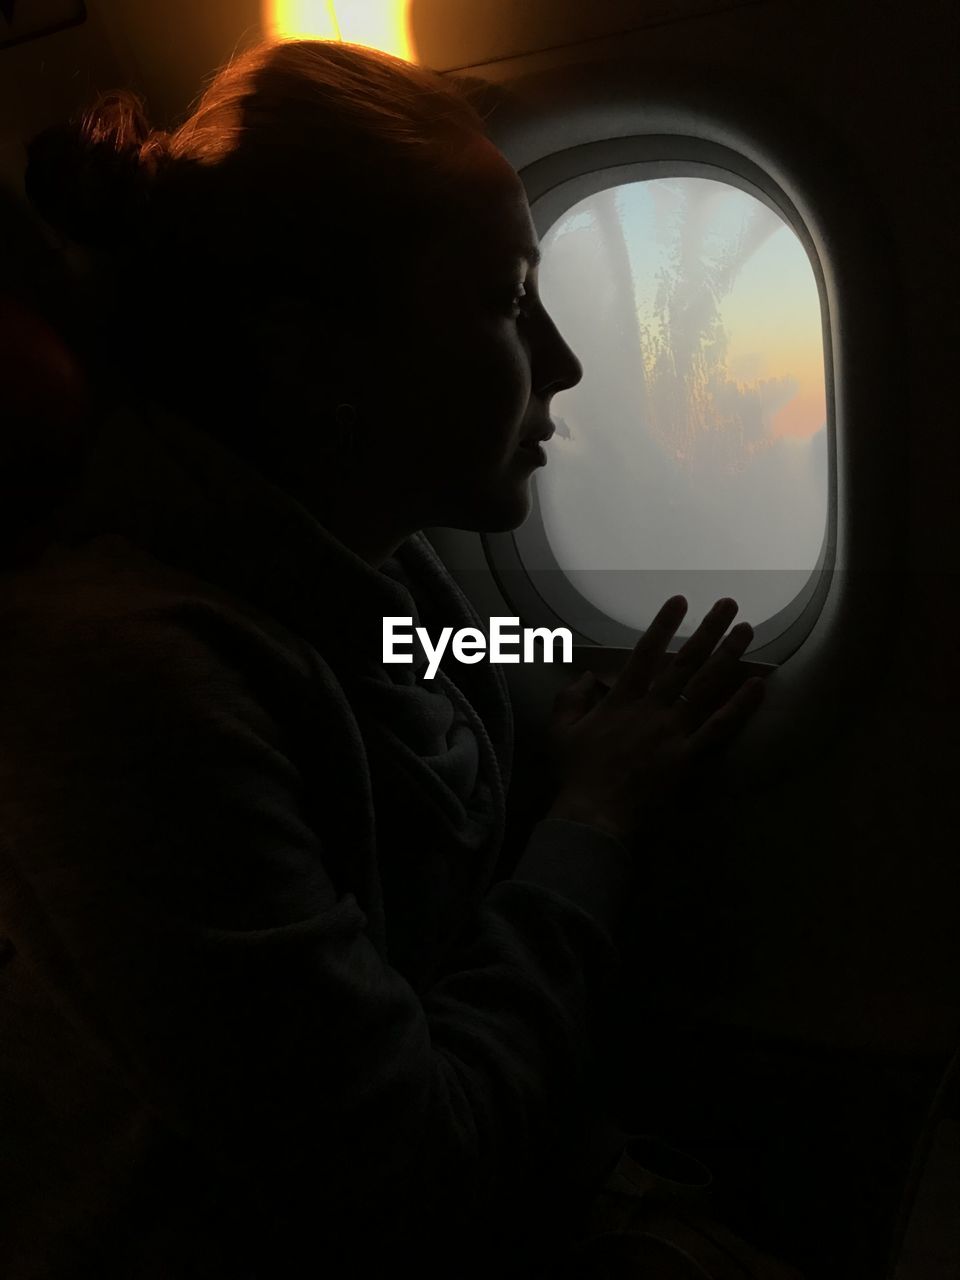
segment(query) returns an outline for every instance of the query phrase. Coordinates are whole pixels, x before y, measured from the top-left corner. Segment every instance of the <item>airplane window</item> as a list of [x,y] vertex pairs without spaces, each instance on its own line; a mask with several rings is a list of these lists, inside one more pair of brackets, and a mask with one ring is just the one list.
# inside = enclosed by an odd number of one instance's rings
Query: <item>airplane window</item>
[[548,448],[548,465],[535,475],[535,511],[515,538],[525,566],[539,555],[563,572],[542,575],[537,589],[556,614],[569,620],[571,589],[603,615],[635,630],[644,628],[667,596],[682,591],[691,603],[683,634],[689,634],[718,596],[732,595],[741,603],[740,617],[758,625],[783,612],[807,587],[824,550],[828,508],[828,440],[823,328],[816,276],[801,240],[771,203],[726,182],[704,177],[674,176],[628,182],[593,192],[568,208],[541,238],[540,287],[545,306],[585,367],[581,384],[554,397],[551,413],[558,429]]

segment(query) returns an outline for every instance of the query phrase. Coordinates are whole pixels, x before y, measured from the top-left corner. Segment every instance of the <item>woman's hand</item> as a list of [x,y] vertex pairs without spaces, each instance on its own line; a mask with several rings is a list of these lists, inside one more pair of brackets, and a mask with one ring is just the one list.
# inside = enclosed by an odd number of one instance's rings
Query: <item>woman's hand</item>
[[717,645],[739,608],[733,599],[720,599],[674,657],[664,665],[665,650],[687,611],[687,601],[680,595],[667,601],[640,640],[613,686],[602,697],[602,687],[589,672],[558,695],[550,728],[561,788],[547,816],[583,822],[607,831],[623,840],[632,836],[646,817],[666,800],[704,752],[734,738],[763,698],[763,679],[753,678],[742,684],[738,663],[754,634],[749,624],[740,623]]

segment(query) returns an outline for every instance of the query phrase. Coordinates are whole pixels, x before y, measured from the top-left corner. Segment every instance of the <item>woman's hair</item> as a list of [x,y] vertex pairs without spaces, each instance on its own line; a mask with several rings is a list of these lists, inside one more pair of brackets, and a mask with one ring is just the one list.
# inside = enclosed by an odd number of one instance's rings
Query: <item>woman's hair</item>
[[259,355],[250,339],[251,322],[270,299],[303,298],[344,317],[360,299],[367,308],[383,261],[415,253],[447,220],[469,142],[483,137],[483,121],[462,90],[435,73],[380,52],[347,44],[302,40],[258,46],[236,58],[216,75],[189,118],[172,132],[152,131],[139,98],[127,91],[105,94],[79,122],[42,133],[29,147],[26,187],[29,198],[50,225],[90,251],[110,302],[100,319],[100,348],[114,365],[106,376],[145,375],[152,396],[170,402],[203,399],[203,388],[222,399],[227,368],[256,377]]

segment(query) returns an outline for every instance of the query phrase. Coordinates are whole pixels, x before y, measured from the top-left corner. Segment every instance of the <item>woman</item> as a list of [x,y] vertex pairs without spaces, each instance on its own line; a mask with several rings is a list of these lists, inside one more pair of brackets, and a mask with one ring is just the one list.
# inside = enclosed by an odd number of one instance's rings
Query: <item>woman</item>
[[23,1038],[24,1150],[10,1232],[23,1275],[261,1276],[385,1274],[413,1264],[431,1276],[553,1269],[617,1151],[602,1146],[589,1096],[591,998],[614,968],[621,905],[644,853],[643,824],[704,750],[733,736],[760,702],[759,681],[731,693],[750,627],[728,628],[737,606],[722,600],[665,670],[661,658],[686,609],[681,598],[666,603],[609,695],[585,677],[559,699],[554,729],[557,796],[508,879],[496,879],[511,751],[510,707],[499,667],[445,661],[436,679],[381,661],[382,618],[408,615],[430,632],[476,620],[419,531],[432,524],[501,532],[522,522],[553,396],[582,374],[537,296],[536,235],[521,185],[466,100],[434,74],[350,45],[294,42],[254,49],[220,72],[187,122],[172,135],[150,133],[133,98],[111,95],[75,130],[46,135],[32,149],[27,190],[49,222],[91,249],[103,320],[88,349],[104,402],[82,480],[36,563],[7,580],[2,607],[4,735],[0,814],[19,975],[34,1010]]

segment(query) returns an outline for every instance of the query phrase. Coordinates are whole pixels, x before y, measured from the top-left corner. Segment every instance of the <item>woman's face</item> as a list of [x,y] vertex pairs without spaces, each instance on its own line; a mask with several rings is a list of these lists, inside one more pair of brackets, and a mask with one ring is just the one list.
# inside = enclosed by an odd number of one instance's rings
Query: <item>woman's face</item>
[[499,532],[517,527],[529,512],[529,478],[549,454],[551,397],[581,380],[582,368],[541,304],[537,283],[537,238],[523,189],[517,176],[492,143],[478,142],[464,167],[466,173],[448,231],[396,278],[385,338],[374,345],[364,387],[358,388],[361,442],[360,463],[365,489],[378,503],[395,506],[398,518],[409,529],[433,525]]

